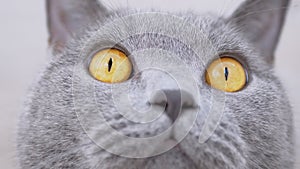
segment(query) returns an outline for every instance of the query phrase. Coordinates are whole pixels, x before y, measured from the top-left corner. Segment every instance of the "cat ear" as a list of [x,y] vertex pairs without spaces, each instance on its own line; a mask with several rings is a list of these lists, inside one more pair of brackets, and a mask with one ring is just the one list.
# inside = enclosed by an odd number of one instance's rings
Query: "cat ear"
[[50,45],[60,49],[64,47],[67,41],[78,31],[82,29],[89,24],[97,20],[105,17],[108,13],[105,7],[100,4],[97,0],[47,0],[46,2],[47,8],[47,12],[48,28],[50,36],[49,41]]
[[236,23],[239,29],[241,29],[245,36],[258,50],[264,58],[268,63],[273,63],[274,55],[279,39],[282,28],[284,23],[287,10],[290,0],[246,0],[231,17],[229,21]]

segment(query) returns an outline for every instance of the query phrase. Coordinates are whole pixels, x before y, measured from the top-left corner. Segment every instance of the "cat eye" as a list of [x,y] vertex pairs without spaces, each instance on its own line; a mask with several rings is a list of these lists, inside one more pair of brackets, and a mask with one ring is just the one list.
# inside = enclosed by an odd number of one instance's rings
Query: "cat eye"
[[212,87],[222,91],[229,92],[236,92],[242,90],[245,86],[247,82],[247,73],[246,71],[240,62],[233,58],[229,57],[223,57],[219,59],[217,59],[210,64],[206,71],[206,75],[205,76],[207,84],[208,84]]
[[92,76],[96,79],[103,82],[108,83],[118,83],[126,81],[130,77],[132,70],[132,65],[129,59],[125,53],[117,49],[106,49],[100,51],[94,55],[90,63],[89,67],[89,71]]

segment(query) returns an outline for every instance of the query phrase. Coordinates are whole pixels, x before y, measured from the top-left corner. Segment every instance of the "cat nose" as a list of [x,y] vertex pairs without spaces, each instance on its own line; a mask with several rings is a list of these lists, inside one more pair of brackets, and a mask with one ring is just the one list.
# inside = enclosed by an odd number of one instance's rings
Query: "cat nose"
[[184,109],[187,109],[192,108],[196,106],[195,103],[193,96],[189,93],[185,91],[181,90],[160,90],[156,92],[155,92],[150,99],[149,103],[152,105],[161,106],[165,108],[165,112],[173,122],[180,116],[183,111],[184,113]]

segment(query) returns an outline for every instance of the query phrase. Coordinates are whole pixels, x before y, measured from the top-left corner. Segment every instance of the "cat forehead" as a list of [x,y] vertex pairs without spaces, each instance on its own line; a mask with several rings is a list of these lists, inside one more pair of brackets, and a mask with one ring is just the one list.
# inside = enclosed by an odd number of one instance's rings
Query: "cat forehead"
[[[149,46],[154,42],[158,43],[166,42],[170,50],[178,48],[180,44],[180,49],[192,49],[195,53],[207,58],[201,60],[207,63],[216,58],[223,53],[234,53],[237,58],[249,63],[257,63],[253,65],[255,70],[262,70],[266,69],[265,64],[259,63],[257,57],[251,48],[248,47],[250,46],[240,35],[238,29],[224,18],[211,14],[198,15],[192,12],[180,13],[170,13],[158,11],[127,11],[117,12],[112,14],[104,20],[99,21],[95,23],[91,23],[89,29],[83,33],[80,40],[76,39],[71,44],[69,48],[73,50],[75,45],[80,50],[79,53],[84,56],[88,55],[100,49],[113,47],[117,45],[127,43],[126,50],[132,52],[139,49],[139,45],[145,48],[158,47],[159,46]],[[169,38],[169,42],[164,40]]]
[[103,22],[98,22],[93,29],[96,31],[91,34],[102,36],[100,31],[106,31],[107,35],[106,38],[113,40],[121,41],[136,35],[140,35],[155,34],[163,36],[167,36],[176,38],[181,41],[188,43],[190,40],[197,41],[206,39],[207,43],[214,44],[216,48],[222,50],[222,48],[229,49],[233,46],[243,48],[239,45],[241,40],[236,33],[235,28],[228,24],[225,18],[219,17],[211,14],[197,15],[191,12],[183,13],[171,13],[156,11],[147,12],[135,11],[129,11],[131,12],[117,13],[112,15]]

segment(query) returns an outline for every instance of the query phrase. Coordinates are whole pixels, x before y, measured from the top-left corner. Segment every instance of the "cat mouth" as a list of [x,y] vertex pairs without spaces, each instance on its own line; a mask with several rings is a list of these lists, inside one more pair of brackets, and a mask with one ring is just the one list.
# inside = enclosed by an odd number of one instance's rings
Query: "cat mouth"
[[[196,169],[197,167],[197,166],[193,159],[186,151],[178,141],[174,138],[170,137],[171,138],[167,140],[166,139],[165,144],[175,144],[176,142],[176,146],[172,148],[169,152],[176,151],[176,152],[181,154],[181,156],[183,156],[185,161],[190,165],[193,165],[188,167],[191,167]],[[171,152],[170,155],[171,156],[172,156]],[[168,153],[167,151],[166,153]]]

